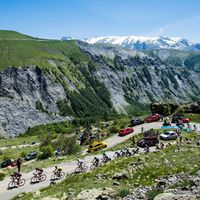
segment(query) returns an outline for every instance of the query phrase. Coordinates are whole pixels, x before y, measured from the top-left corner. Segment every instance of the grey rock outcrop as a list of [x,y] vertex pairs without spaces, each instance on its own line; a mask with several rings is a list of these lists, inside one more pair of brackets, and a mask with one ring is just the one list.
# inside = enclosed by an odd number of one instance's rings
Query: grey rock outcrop
[[152,102],[164,102],[183,103],[193,101],[200,93],[200,73],[192,71],[188,71],[184,68],[175,68],[156,59],[146,55],[141,52],[133,51],[119,47],[106,45],[92,45],[82,42],[78,42],[81,51],[87,54],[92,58],[96,65],[96,70],[95,75],[99,80],[105,84],[111,95],[111,99],[116,110],[123,112],[125,107],[131,103],[134,104],[138,103],[143,104],[148,104]]
[[[10,67],[5,70],[0,72],[0,132],[1,136],[15,136],[25,132],[28,128],[37,125],[41,124],[58,122],[63,121],[67,121],[73,119],[70,117],[62,117],[58,115],[59,111],[57,107],[57,101],[66,97],[64,87],[59,83],[54,82],[55,78],[53,74],[45,75],[42,70],[35,66],[30,66],[26,68],[18,68]],[[37,102],[39,102],[45,110],[46,112],[36,109]]]

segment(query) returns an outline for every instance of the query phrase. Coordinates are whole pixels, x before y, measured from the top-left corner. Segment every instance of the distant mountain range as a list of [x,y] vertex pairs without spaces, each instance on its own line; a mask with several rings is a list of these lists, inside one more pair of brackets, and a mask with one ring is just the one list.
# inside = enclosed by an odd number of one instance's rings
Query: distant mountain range
[[161,37],[163,36],[157,37],[152,37],[134,36],[109,36],[105,37],[95,37],[87,39],[85,41],[91,44],[102,43],[117,45],[127,48],[132,49],[140,50],[159,49],[169,49],[186,50],[199,51],[200,49],[200,44],[193,43],[186,39],[180,38],[175,38]]
[[[199,51],[200,49],[200,43],[194,43],[186,39],[176,37],[178,38],[161,37],[163,36],[158,37],[154,37],[134,36],[107,36],[103,37],[94,37],[86,39],[84,39],[84,41],[91,44],[95,44],[100,43],[118,45],[122,47],[131,49],[140,50],[162,49],[174,49],[178,50],[195,51]],[[70,37],[63,37],[62,40],[68,40],[73,39]]]

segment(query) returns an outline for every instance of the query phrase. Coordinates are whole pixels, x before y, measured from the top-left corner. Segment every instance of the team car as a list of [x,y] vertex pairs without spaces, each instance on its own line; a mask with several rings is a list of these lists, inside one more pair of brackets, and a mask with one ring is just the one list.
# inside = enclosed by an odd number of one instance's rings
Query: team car
[[91,143],[88,148],[88,152],[92,152],[100,150],[107,147],[107,143],[103,141],[95,141]]

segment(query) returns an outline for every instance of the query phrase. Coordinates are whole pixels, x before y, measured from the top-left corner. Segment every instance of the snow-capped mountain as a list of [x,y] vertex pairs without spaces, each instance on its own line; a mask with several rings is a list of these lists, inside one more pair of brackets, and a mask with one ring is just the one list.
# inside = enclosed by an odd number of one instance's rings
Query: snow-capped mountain
[[106,37],[95,37],[88,39],[86,39],[86,42],[93,44],[98,43],[105,43],[110,44],[119,45],[126,48],[141,50],[156,49],[178,49],[182,50],[187,48],[193,45],[194,44],[186,39],[179,38],[175,38],[161,37],[163,36],[157,37],[153,37],[133,36],[108,36]]
[[66,37],[62,37],[61,40],[72,40],[75,39],[69,36],[64,36]]
[[200,51],[200,43],[195,43],[197,44],[194,44],[186,48],[185,50],[190,51]]

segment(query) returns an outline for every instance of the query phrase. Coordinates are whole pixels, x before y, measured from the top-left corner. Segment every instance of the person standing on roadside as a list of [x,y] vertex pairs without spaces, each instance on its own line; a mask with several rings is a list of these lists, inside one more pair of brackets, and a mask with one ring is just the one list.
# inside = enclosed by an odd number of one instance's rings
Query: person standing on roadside
[[18,168],[18,173],[20,173],[21,169],[22,161],[20,157],[19,157],[16,162],[17,170]]
[[180,132],[179,137],[180,144],[182,144],[182,132]]

